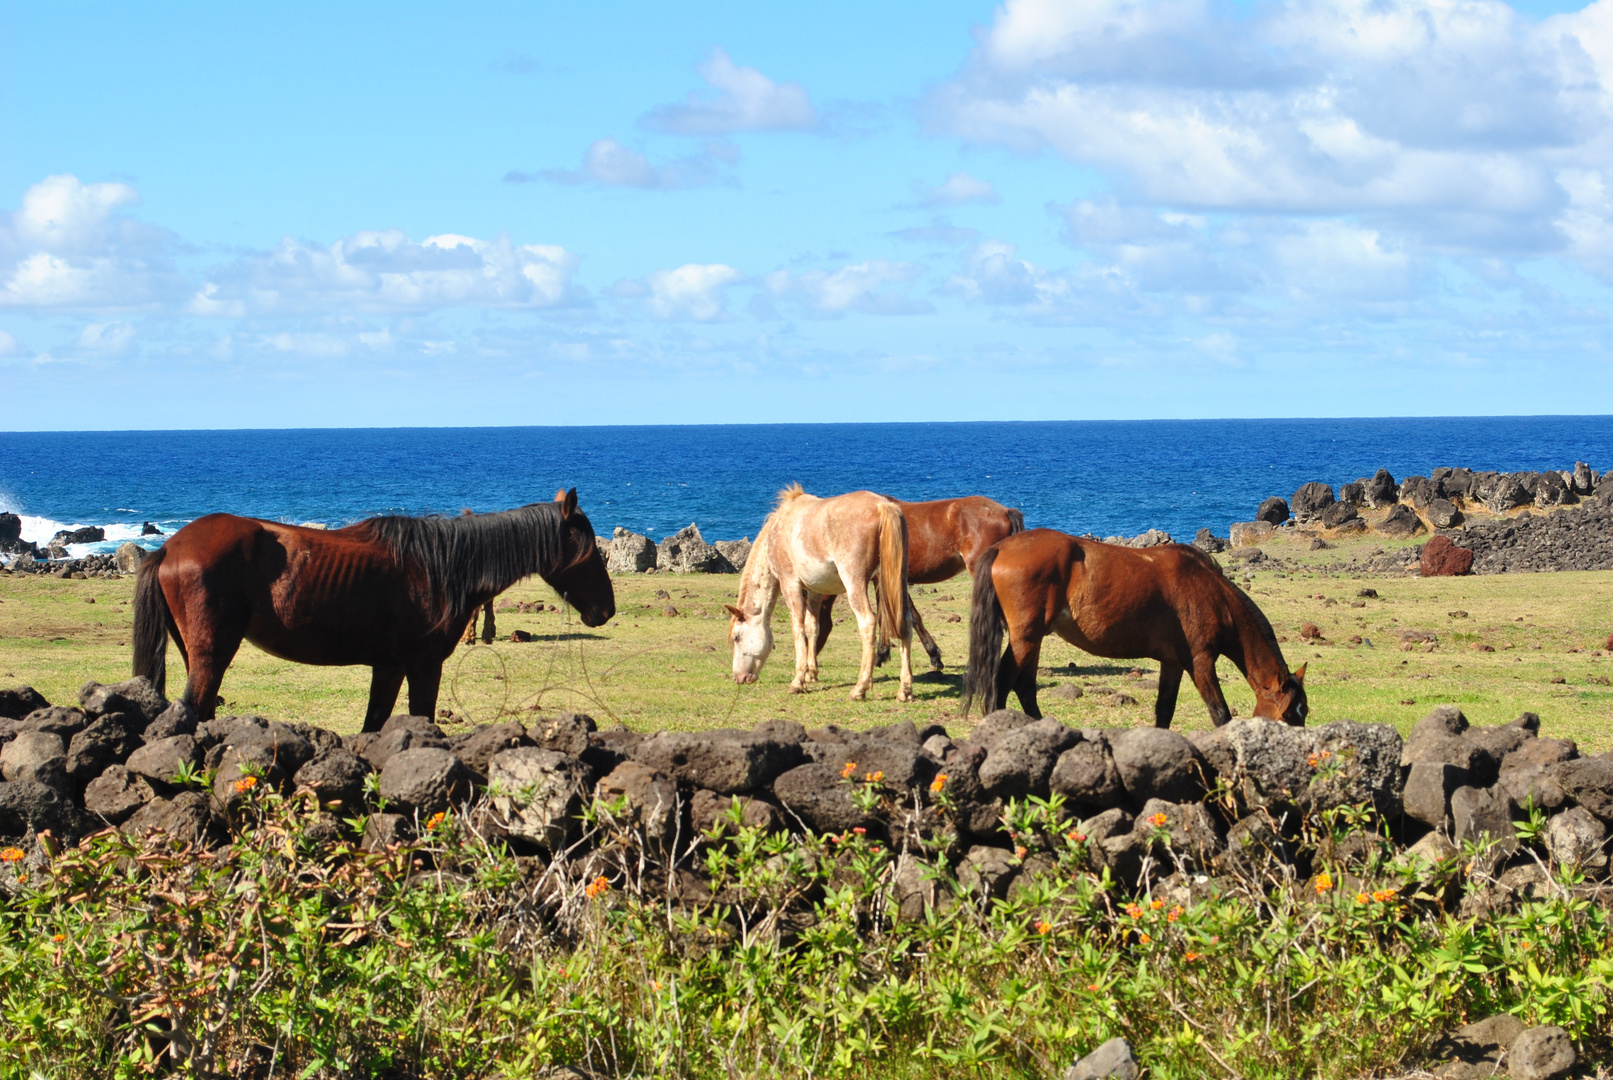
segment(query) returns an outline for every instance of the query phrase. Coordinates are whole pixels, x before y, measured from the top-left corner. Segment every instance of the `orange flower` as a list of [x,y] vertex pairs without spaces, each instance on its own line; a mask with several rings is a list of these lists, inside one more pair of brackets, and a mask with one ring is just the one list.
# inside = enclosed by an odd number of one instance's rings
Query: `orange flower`
[[1185,913],[1185,909],[1179,905],[1175,905],[1167,914],[1167,920],[1173,923],[1179,919]]
[[1200,959],[1202,954],[1192,951],[1188,951],[1183,954],[1183,960],[1190,963]]
[[1028,855],[1028,849],[1023,846],[1016,846],[1014,850],[1015,857],[1022,860]]
[[7,847],[0,851],[0,861],[9,862],[13,862],[18,861],[24,858],[26,853],[21,849],[14,847]]
[[602,875],[597,877],[585,887],[585,893],[588,899],[592,900],[609,890],[610,884],[606,877]]
[[446,816],[444,812],[439,811],[428,819],[425,827],[429,830],[434,830],[443,824]]
[[949,777],[945,774],[938,774],[930,785],[930,790],[935,793],[942,793]]
[[243,794],[257,786],[258,778],[252,775],[247,775],[238,780],[234,785],[235,792],[239,794]]
[[865,782],[872,784],[882,783],[884,776],[883,771],[876,771],[865,774]]
[[1359,905],[1363,905],[1369,902],[1371,898],[1364,892],[1358,892],[1355,897],[1355,902]]
[[51,939],[54,942],[59,943],[66,940],[66,934],[58,933],[53,935]]
[[1123,910],[1129,916],[1134,919],[1142,917],[1143,912],[1142,908],[1133,902],[1124,906]]
[[1097,983],[1091,983],[1093,984],[1088,984],[1087,989],[1090,992],[1099,992],[1101,988]]
[[1334,883],[1331,877],[1326,871],[1317,876],[1314,885],[1315,890],[1319,894],[1323,894],[1333,889]]
[[1161,910],[1164,906],[1164,901],[1160,899],[1155,899],[1150,902],[1150,910]]
[[1533,948],[1532,942],[1524,941],[1520,943],[1520,949],[1527,951]]
[[1163,812],[1157,812],[1148,820],[1157,828],[1162,828],[1166,826],[1168,822],[1168,816]]
[[1072,831],[1067,834],[1067,838],[1070,842],[1079,844],[1086,842],[1086,836],[1078,831]]
[[1041,935],[1046,935],[1053,929],[1052,924],[1045,921],[1038,921],[1035,925],[1036,932]]
[[857,826],[852,829],[853,833],[859,836],[865,836],[867,831],[865,827],[861,826]]
[[1152,940],[1149,934],[1145,933],[1139,933],[1138,937],[1139,943],[1145,945],[1150,944]]
[[843,779],[849,779],[855,774],[857,767],[856,762],[847,762],[842,770],[841,775]]

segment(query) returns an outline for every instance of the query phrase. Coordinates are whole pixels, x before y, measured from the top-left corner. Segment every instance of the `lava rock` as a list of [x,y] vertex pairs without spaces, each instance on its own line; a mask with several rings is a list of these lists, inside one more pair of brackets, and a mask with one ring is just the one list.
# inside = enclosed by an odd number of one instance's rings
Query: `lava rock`
[[576,757],[537,747],[520,747],[495,754],[489,761],[488,786],[495,822],[507,833],[542,845],[552,852],[560,851],[577,836],[579,824],[578,817],[584,792],[591,776],[588,767]]
[[695,733],[662,731],[645,739],[632,750],[633,759],[666,773],[680,782],[726,794],[748,794],[756,791],[802,760],[801,744],[754,732],[720,731]]
[[1460,525],[1464,519],[1462,512],[1456,505],[1447,499],[1437,498],[1430,501],[1426,511],[1432,525],[1439,529],[1449,529]]
[[808,828],[821,834],[839,833],[868,823],[869,815],[859,808],[852,799],[852,786],[842,778],[840,769],[828,764],[811,762],[785,772],[772,783],[773,792],[787,814],[792,814]]
[[956,869],[957,882],[967,892],[976,896],[997,899],[1006,898],[1011,881],[1019,869],[1011,853],[1000,847],[976,845],[969,848]]
[[1310,482],[1301,486],[1295,493],[1291,503],[1293,516],[1298,524],[1303,525],[1316,521],[1327,508],[1336,502],[1332,486],[1319,482]]
[[157,691],[148,678],[140,676],[116,684],[104,685],[92,680],[81,687],[79,695],[80,706],[88,716],[95,717],[107,712],[135,712],[147,723],[156,718],[168,705],[167,699]]
[[1543,836],[1545,845],[1552,858],[1561,865],[1577,869],[1599,869],[1609,864],[1606,850],[1608,831],[1605,825],[1583,808],[1577,806],[1547,818]]
[[180,735],[195,735],[198,721],[194,710],[183,699],[170,704],[146,725],[143,732],[144,739],[149,742]]
[[[594,743],[593,737],[597,730],[597,725],[591,717],[585,714],[567,712],[554,717],[538,718],[525,726],[527,736],[537,747],[581,758],[586,754]],[[630,736],[634,745],[643,738],[635,733],[612,733],[601,733],[610,737],[618,734]]]
[[405,815],[424,819],[447,809],[470,796],[471,778],[461,761],[446,749],[420,748],[401,751],[391,756],[381,770],[379,792],[389,808]]
[[1128,797],[1133,803],[1141,804],[1151,797],[1173,802],[1191,801],[1203,795],[1204,787],[1201,776],[1195,769],[1195,751],[1192,743],[1176,732],[1153,727],[1127,729],[1112,735],[1109,740],[1115,763]]
[[653,849],[663,853],[671,850],[679,834],[682,820],[682,806],[676,782],[667,775],[636,761],[625,761],[596,784],[594,802],[597,810],[621,804],[621,819],[640,831],[646,843]]
[[353,740],[352,749],[377,771],[383,770],[392,756],[408,750],[431,749],[447,750],[450,744],[439,728],[426,717],[395,716],[390,718],[379,732],[360,735]]
[[730,813],[736,801],[740,806],[743,826],[771,833],[785,830],[785,819],[778,807],[762,799],[737,796],[726,796],[704,789],[695,791],[690,800],[690,826],[693,833],[705,835],[721,835],[731,831]]
[[72,843],[95,827],[95,821],[83,813],[58,787],[30,780],[0,782],[0,837],[21,838],[47,830],[65,842]]
[[103,716],[72,736],[67,748],[66,774],[77,783],[86,783],[99,776],[113,763],[124,761],[140,744],[140,740],[121,721],[124,714],[111,714]]
[[50,706],[28,714],[19,724],[18,731],[35,731],[58,735],[64,739],[68,739],[89,725],[91,719],[80,709],[57,706]]
[[1451,797],[1457,789],[1466,786],[1469,776],[1467,770],[1447,763],[1438,761],[1413,763],[1407,774],[1403,797],[1404,814],[1436,830],[1444,827],[1449,811]]
[[114,553],[114,557],[118,571],[124,574],[132,574],[137,573],[141,564],[148,555],[147,550],[132,541],[126,541],[119,546]]
[[1424,530],[1424,525],[1414,510],[1403,504],[1395,504],[1385,518],[1376,524],[1375,528],[1381,534],[1394,539],[1404,539]]
[[1290,513],[1289,504],[1280,497],[1272,496],[1260,503],[1255,516],[1255,520],[1268,523],[1274,526],[1279,525],[1288,520]]
[[297,769],[293,777],[294,788],[311,790],[322,806],[339,803],[342,810],[355,813],[363,809],[366,781],[372,770],[366,761],[351,751],[340,747],[325,751]]
[[1424,545],[1419,564],[1419,571],[1422,577],[1461,576],[1470,573],[1475,554],[1471,549],[1461,548],[1444,535],[1436,535]]
[[613,533],[607,566],[608,572],[617,575],[624,574],[641,573],[655,567],[657,558],[656,545],[645,536],[617,526]]
[[663,540],[657,549],[656,564],[658,570],[680,573],[734,573],[734,568],[716,547],[705,541],[696,525],[692,523]]
[[88,783],[85,789],[83,803],[86,811],[113,826],[121,824],[143,805],[156,797],[154,790],[144,779],[132,773],[121,764],[112,764]]
[[11,719],[20,720],[38,710],[50,708],[50,703],[32,687],[24,685],[8,689],[0,689],[0,719]]
[[1049,790],[1064,797],[1071,804],[1099,811],[1119,807],[1126,801],[1126,792],[1107,740],[1100,736],[1096,738],[1083,738],[1060,755],[1048,779]]
[[1494,846],[1490,849],[1502,855],[1509,855],[1517,849],[1518,841],[1512,822],[1512,802],[1504,790],[1497,787],[1481,789],[1463,785],[1451,794],[1450,809],[1453,824],[1452,835],[1457,843],[1487,843]]
[[200,761],[200,754],[195,739],[189,735],[178,735],[147,743],[132,753],[125,764],[129,771],[148,780],[164,785],[175,785],[186,770],[192,770]]
[[61,736],[50,732],[24,731],[0,748],[0,775],[7,783],[34,782],[57,788],[66,788],[66,746]]
[[1140,1069],[1134,1057],[1130,1044],[1121,1036],[1109,1040],[1065,1070],[1062,1080],[1138,1080]]
[[979,771],[980,782],[991,795],[1002,798],[1021,798],[1031,795],[1046,796],[1051,772],[1063,753],[1082,738],[1080,734],[1053,720],[1043,719],[1016,729],[995,741]]
[[534,744],[521,724],[512,722],[502,724],[478,726],[473,731],[449,740],[449,748],[474,776],[485,779],[489,761],[493,755],[504,750]]
[[1392,475],[1385,469],[1379,469],[1365,485],[1365,497],[1370,506],[1377,509],[1393,505],[1399,500],[1399,489]]
[[1548,767],[1545,771],[1562,789],[1567,796],[1605,824],[1613,824],[1613,761],[1606,758],[1579,758]]
[[153,834],[163,836],[172,844],[180,846],[206,846],[211,838],[212,815],[207,797],[199,792],[181,792],[171,799],[156,798],[144,804],[123,823],[121,831],[135,838],[150,838]]
[[1526,1029],[1511,1042],[1507,1055],[1510,1075],[1515,1080],[1550,1080],[1567,1075],[1577,1062],[1577,1056],[1570,1038],[1565,1030],[1555,1025]]

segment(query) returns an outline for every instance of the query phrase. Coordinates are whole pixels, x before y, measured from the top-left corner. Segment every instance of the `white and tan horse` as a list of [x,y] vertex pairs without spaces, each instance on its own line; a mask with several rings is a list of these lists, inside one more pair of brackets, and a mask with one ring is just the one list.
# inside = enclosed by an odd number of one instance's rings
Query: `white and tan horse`
[[[876,633],[881,621],[899,637],[901,661],[898,701],[912,701],[911,628],[907,619],[907,527],[896,501],[864,490],[826,499],[806,495],[798,483],[781,491],[777,508],[764,523],[744,568],[737,605],[729,605],[734,679],[739,683],[755,682],[773,647],[771,616],[781,594],[790,612],[795,648],[795,674],[789,690],[797,694],[817,679],[818,611],[821,596],[845,593],[856,617],[862,641],[861,669],[850,699],[863,700],[873,678]],[[868,597],[868,583],[874,580],[880,610],[877,614]]]

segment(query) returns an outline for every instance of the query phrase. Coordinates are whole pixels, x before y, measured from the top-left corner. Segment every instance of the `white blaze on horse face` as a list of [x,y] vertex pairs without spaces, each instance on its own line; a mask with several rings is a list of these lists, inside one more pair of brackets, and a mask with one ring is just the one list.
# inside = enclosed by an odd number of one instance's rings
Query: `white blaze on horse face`
[[730,636],[733,649],[732,676],[737,683],[750,683],[756,681],[773,648],[774,643],[770,622],[759,614],[742,616],[737,614],[730,621]]

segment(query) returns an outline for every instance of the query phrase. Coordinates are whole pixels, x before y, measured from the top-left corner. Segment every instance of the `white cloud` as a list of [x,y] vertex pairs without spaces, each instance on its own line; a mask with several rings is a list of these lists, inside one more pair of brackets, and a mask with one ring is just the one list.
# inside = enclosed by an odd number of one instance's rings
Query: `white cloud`
[[730,147],[711,142],[699,154],[655,164],[645,155],[609,137],[594,141],[586,152],[580,170],[542,170],[536,173],[510,172],[504,178],[506,182],[523,183],[541,180],[564,184],[585,184],[666,190],[697,187],[722,182],[724,178],[719,171],[717,163],[732,163],[735,157]]
[[736,65],[724,50],[717,48],[699,70],[713,92],[691,93],[684,103],[659,107],[642,118],[645,126],[681,135],[724,135],[742,131],[776,131],[813,129],[820,121],[807,93],[798,83],[777,83],[754,68]]
[[990,183],[978,179],[963,171],[952,173],[945,182],[925,193],[924,204],[928,206],[950,206],[973,202],[996,203],[1000,198]]
[[913,263],[878,260],[870,260],[844,266],[834,270],[815,270],[796,273],[782,270],[768,274],[763,279],[764,286],[774,296],[798,301],[817,314],[836,317],[850,311],[886,315],[910,315],[930,312],[935,309],[928,303],[887,287],[912,282],[922,274],[924,267]]
[[20,355],[25,351],[15,337],[7,331],[0,330],[0,357],[6,357]]
[[17,210],[0,216],[0,306],[24,308],[58,307],[100,309],[140,306],[171,296],[180,283],[164,256],[167,235],[119,214],[119,210],[138,198],[133,188],[121,183],[84,183],[74,176],[65,174],[50,176],[27,189]]
[[571,281],[580,259],[560,246],[539,244],[517,245],[507,236],[486,240],[444,233],[415,244],[399,229],[360,232],[322,248],[286,238],[270,252],[245,258],[213,272],[190,300],[190,314],[227,317],[346,308],[365,311],[418,310],[448,307],[489,308],[549,308],[577,302],[580,296]]
[[1446,251],[1521,254],[1562,250],[1570,237],[1596,231],[1579,202],[1573,211],[1564,169],[1600,169],[1613,144],[1613,0],[1539,22],[1524,19],[1499,0],[1340,0],[1235,8],[1208,0],[1008,0],[963,71],[931,96],[926,109],[931,123],[974,143],[1032,152],[1047,147],[1073,162],[1102,170],[1127,203],[1244,213],[1359,216],[1386,235],[1391,231]]
[[648,278],[648,304],[652,311],[662,319],[690,319],[698,321],[711,321],[725,318],[724,288],[744,278],[738,270],[723,264],[687,264],[671,270],[657,271]]
[[134,327],[126,322],[112,322],[110,323],[92,323],[85,326],[77,339],[76,347],[79,352],[105,357],[115,356],[123,352],[135,335]]

